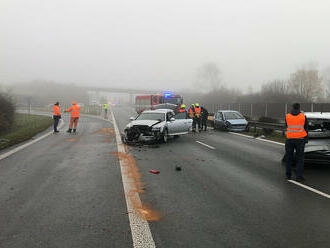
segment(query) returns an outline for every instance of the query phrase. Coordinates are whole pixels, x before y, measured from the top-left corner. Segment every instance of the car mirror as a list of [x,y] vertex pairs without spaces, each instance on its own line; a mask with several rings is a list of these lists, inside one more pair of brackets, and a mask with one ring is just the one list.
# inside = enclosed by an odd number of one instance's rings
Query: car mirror
[[171,120],[169,121],[175,121],[175,118],[173,117],[169,119]]
[[134,121],[136,119],[134,117],[130,117],[129,119],[130,121]]

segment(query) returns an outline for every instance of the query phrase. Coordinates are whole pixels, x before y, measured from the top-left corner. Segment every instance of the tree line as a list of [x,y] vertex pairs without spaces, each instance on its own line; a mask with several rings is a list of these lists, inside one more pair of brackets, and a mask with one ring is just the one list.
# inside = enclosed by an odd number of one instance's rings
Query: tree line
[[305,65],[290,74],[287,79],[275,79],[265,83],[261,86],[260,90],[253,92],[252,87],[249,87],[248,92],[244,93],[239,89],[225,86],[221,77],[221,71],[215,63],[207,63],[199,68],[197,72],[195,85],[202,86],[210,90],[203,92],[188,92],[185,96],[186,102],[199,102],[208,105],[226,103],[281,103],[304,102],[329,102],[330,96],[330,67],[321,73],[314,65]]

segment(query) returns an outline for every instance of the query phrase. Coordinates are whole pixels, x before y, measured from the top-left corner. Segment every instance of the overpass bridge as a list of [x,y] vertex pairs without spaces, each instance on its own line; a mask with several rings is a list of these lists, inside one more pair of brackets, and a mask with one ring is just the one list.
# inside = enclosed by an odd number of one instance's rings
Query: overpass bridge
[[89,100],[89,104],[100,104],[104,102],[104,101],[109,102],[109,101],[114,102],[116,102],[120,104],[134,104],[135,102],[135,96],[140,95],[159,94],[163,90],[149,90],[143,89],[121,88],[117,88],[113,87],[109,88],[105,87],[89,87],[85,88],[87,89]]

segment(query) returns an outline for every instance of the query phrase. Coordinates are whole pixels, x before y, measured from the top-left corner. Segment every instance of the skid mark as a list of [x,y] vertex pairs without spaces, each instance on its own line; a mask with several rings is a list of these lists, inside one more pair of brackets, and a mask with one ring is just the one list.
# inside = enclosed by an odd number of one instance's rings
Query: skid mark
[[144,184],[141,179],[141,175],[137,166],[136,161],[131,155],[126,153],[120,152],[111,152],[124,162],[125,170],[125,174],[131,181],[130,180],[131,189],[129,193],[128,191],[128,196],[133,206],[136,210],[140,217],[148,221],[157,221],[161,219],[161,214],[157,211],[152,209],[150,205],[146,204],[140,204],[138,200],[136,198],[136,193],[143,193],[144,191]]
[[98,130],[92,133],[95,134],[99,134],[103,136],[104,138],[103,142],[109,143],[113,140],[111,138],[115,136],[115,133],[113,128],[102,128]]

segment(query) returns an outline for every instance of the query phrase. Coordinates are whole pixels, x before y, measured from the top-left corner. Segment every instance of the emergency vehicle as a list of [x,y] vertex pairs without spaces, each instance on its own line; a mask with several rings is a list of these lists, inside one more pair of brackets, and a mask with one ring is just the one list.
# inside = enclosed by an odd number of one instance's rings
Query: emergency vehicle
[[168,104],[172,106],[176,106],[179,107],[183,103],[183,99],[181,95],[169,93],[167,91],[166,93],[150,95],[146,95],[136,96],[136,102],[135,100],[136,109],[136,113],[140,113],[145,110],[153,110],[160,106],[164,104]]

